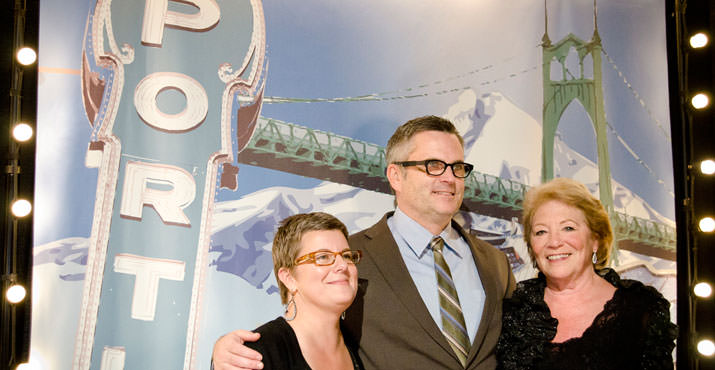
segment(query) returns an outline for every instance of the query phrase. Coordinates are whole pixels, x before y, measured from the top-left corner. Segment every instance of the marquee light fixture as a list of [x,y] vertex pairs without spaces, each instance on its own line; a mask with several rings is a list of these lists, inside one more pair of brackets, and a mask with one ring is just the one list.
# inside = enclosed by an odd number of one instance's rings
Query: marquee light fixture
[[696,109],[702,109],[706,108],[709,104],[709,98],[707,94],[701,92],[694,95],[691,99],[691,105]]
[[715,353],[715,344],[712,340],[708,339],[701,339],[697,344],[697,349],[698,351],[701,355],[709,357],[714,355]]
[[33,134],[33,129],[29,124],[25,123],[19,123],[13,127],[13,136],[16,141],[21,142],[25,142],[32,138]]
[[693,291],[695,295],[701,298],[707,298],[711,296],[712,292],[712,288],[710,284],[706,282],[699,282],[693,287]]
[[21,218],[26,216],[32,211],[32,206],[30,202],[25,199],[19,199],[14,201],[11,207],[12,214],[16,217]]
[[708,36],[706,34],[702,32],[698,32],[690,37],[689,41],[690,45],[692,48],[696,49],[704,47],[708,44],[709,40]]
[[37,59],[37,54],[33,48],[27,47],[23,47],[18,50],[16,56],[19,63],[26,66],[34,63]]
[[14,369],[17,370],[42,370],[46,369],[39,364],[31,360],[30,362],[25,363],[21,363]]
[[715,161],[711,159],[706,159],[708,160],[703,160],[700,165],[700,169],[702,174],[709,175],[715,174]]
[[15,283],[8,288],[6,292],[6,298],[9,303],[16,304],[22,302],[26,296],[26,289],[22,285]]
[[711,217],[703,217],[699,222],[698,227],[699,225],[699,229],[703,232],[711,232],[715,230],[715,220]]

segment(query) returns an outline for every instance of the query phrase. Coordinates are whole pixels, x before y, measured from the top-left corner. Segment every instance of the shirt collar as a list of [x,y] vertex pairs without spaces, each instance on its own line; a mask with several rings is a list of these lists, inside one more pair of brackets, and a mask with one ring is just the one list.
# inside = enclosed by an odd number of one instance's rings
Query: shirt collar
[[[394,225],[400,236],[404,239],[408,246],[416,256],[421,257],[426,253],[430,242],[434,236],[426,229],[403,212],[397,207],[393,215]],[[467,253],[459,246],[464,244],[456,242],[462,238],[458,231],[452,227],[451,223],[438,235],[443,238],[446,248],[452,251],[460,258]]]

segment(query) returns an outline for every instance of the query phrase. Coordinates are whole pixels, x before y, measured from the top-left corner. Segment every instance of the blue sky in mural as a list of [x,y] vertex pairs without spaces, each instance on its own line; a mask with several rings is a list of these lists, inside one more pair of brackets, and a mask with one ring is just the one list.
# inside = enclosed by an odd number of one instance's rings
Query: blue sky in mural
[[[540,42],[544,32],[544,2],[534,1],[456,1],[447,6],[441,1],[366,1],[340,2],[320,0],[292,1],[266,0],[264,6],[269,67],[264,96],[307,99],[352,97],[374,94],[385,99],[376,101],[264,104],[261,115],[382,145],[397,125],[411,118],[426,114],[445,115],[465,90],[472,90],[479,96],[498,92],[540,124],[542,99]],[[598,22],[603,48],[613,62],[604,56],[603,67],[606,118],[635,155],[631,154],[613,134],[609,138],[613,179],[636,193],[664,216],[673,219],[673,187],[670,142],[659,126],[669,133],[664,9],[659,1],[636,0],[627,2],[601,1],[598,5]],[[72,236],[89,236],[93,205],[86,195],[95,193],[96,171],[83,166],[90,131],[81,102],[79,76],[40,73],[40,125],[62,125],[62,138],[38,136],[38,147],[45,145],[53,150],[38,154],[38,187],[43,187],[35,217],[41,231],[36,237],[37,244]],[[79,70],[84,27],[89,1],[42,2],[42,14],[55,12],[57,7],[76,9],[61,19],[44,18],[41,31],[40,67]],[[593,33],[592,0],[548,1],[550,39],[555,43],[570,32],[587,41]],[[318,185],[318,180],[247,165],[240,165],[238,192],[220,192],[220,200],[235,199],[262,188],[280,184],[304,189]],[[595,162],[594,138],[583,110],[569,108],[559,127],[563,141]],[[69,92],[60,96],[48,92],[56,89]],[[556,22],[556,18],[570,18],[570,24]],[[54,204],[43,213],[42,202]],[[65,153],[61,161],[51,157],[57,153]]]

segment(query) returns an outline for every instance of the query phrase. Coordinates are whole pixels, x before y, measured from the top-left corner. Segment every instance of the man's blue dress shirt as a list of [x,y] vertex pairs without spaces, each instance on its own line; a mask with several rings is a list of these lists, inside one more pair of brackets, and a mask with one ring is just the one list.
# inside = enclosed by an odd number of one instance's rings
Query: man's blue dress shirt
[[[433,253],[429,246],[431,239],[436,236],[432,234],[419,224],[404,213],[398,207],[393,216],[387,220],[388,226],[398,246],[403,259],[412,278],[421,296],[433,319],[441,330],[442,325]],[[468,244],[450,224],[439,235],[444,239],[445,247],[443,253],[451,272],[458,294],[470,340],[472,343],[480,323],[485,301],[485,293],[472,255]]]

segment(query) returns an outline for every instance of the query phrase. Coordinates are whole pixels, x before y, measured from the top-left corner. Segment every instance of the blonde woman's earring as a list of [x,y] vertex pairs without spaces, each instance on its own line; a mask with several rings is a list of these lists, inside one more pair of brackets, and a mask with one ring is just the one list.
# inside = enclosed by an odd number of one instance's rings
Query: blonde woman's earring
[[598,260],[596,252],[593,252],[592,257],[592,263],[595,265],[598,261]]

